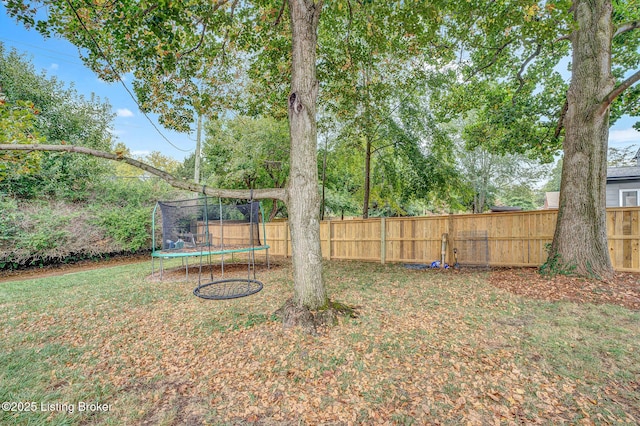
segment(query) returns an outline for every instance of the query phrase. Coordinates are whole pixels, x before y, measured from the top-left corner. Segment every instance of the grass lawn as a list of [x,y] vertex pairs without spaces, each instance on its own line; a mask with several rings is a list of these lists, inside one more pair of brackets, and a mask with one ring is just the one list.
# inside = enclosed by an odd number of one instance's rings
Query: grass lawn
[[38,279],[0,283],[0,402],[16,402],[0,411],[0,424],[309,424],[560,424],[636,424],[640,422],[640,312],[617,306],[535,301],[523,298],[490,285],[487,274],[407,270],[400,265],[341,262],[325,263],[325,277],[332,299],[359,307],[360,315],[314,337],[295,330],[286,332],[271,315],[292,293],[290,264],[283,261],[277,269],[258,272],[265,289],[252,297],[227,301],[207,301],[192,296],[193,283],[147,281],[150,263],[119,266]]

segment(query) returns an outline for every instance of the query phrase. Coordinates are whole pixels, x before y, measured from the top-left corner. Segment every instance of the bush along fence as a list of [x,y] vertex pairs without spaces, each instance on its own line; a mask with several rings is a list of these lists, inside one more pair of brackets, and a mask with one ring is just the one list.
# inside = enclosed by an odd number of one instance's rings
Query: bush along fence
[[[547,260],[547,249],[553,238],[558,210],[539,210],[535,211],[453,215],[400,218],[383,218],[322,221],[320,230],[323,257],[327,259],[356,260],[386,263],[412,263],[429,265],[444,258],[446,264],[453,265],[457,260],[463,266],[538,267]],[[640,272],[640,207],[607,208],[607,228],[610,255],[615,271]],[[272,222],[266,224],[267,240],[271,246],[270,254],[287,257],[291,255],[291,242],[287,222]]]

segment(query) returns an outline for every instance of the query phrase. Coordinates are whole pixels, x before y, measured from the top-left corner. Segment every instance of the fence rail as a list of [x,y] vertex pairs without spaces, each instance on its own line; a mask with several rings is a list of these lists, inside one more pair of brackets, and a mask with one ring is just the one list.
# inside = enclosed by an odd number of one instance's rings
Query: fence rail
[[[328,259],[357,260],[378,262],[427,263],[441,259],[442,239],[446,233],[446,262],[454,263],[453,248],[457,249],[459,263],[480,264],[486,263],[490,266],[539,266],[546,261],[546,245],[552,242],[558,210],[542,210],[537,211],[453,215],[403,218],[377,218],[362,220],[334,220],[321,222],[320,229],[322,256]],[[607,231],[611,261],[616,271],[640,272],[640,207],[607,209]],[[290,235],[287,222],[273,222],[265,224],[268,243],[274,255],[291,256]],[[481,244],[469,244],[469,240],[480,241]]]

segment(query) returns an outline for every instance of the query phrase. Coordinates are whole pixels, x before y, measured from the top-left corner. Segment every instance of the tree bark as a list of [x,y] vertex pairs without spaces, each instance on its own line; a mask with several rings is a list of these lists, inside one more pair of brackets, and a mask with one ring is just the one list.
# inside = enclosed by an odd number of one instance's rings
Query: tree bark
[[274,220],[279,212],[280,212],[280,208],[278,204],[278,200],[273,198],[272,202],[272,206],[271,210],[269,214],[268,221],[270,222],[274,221]]
[[370,192],[371,185],[370,181],[371,173],[371,168],[372,146],[370,138],[367,132],[365,146],[365,156],[364,179],[364,190],[363,211],[362,215],[363,219],[367,219],[369,216]]
[[322,260],[320,242],[320,227],[319,216],[320,198],[318,192],[316,105],[318,93],[318,82],[316,78],[316,61],[317,29],[323,1],[303,0],[289,0],[289,10],[291,18],[292,42],[292,62],[291,91],[288,108],[291,141],[290,174],[287,190],[289,210],[289,223],[291,234],[294,283],[294,304],[312,310],[325,306],[328,302],[322,275]]
[[368,67],[365,64],[363,71],[363,84],[365,88],[366,99],[363,106],[365,111],[366,128],[365,131],[365,156],[364,179],[364,186],[363,209],[362,215],[363,219],[367,219],[369,216],[369,210],[371,186],[371,169],[372,147],[372,138],[370,134],[370,130],[372,125],[371,121],[370,104],[371,99],[369,91]]
[[614,33],[611,0],[597,0],[593,1],[576,0],[574,4],[574,17],[578,27],[570,36],[572,47],[572,76],[567,96],[567,108],[564,124],[565,129],[563,169],[559,211],[554,238],[546,265],[551,273],[560,272],[573,272],[579,275],[608,279],[614,274],[609,255],[606,231],[606,168],[609,125],[609,107],[601,109],[602,103],[614,88],[615,82],[611,70],[611,41]]

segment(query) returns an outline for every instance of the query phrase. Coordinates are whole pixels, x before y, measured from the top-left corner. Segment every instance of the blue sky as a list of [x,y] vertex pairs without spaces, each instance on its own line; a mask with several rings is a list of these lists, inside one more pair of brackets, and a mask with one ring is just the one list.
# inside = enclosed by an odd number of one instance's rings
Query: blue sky
[[[4,6],[0,4],[0,40],[8,50],[13,48],[27,55],[38,71],[43,70],[50,76],[55,76],[64,83],[68,84],[73,82],[77,91],[87,97],[93,92],[102,99],[108,100],[117,116],[114,123],[113,133],[119,140],[127,145],[134,154],[143,155],[153,151],[158,151],[176,159],[181,160],[195,149],[195,135],[180,134],[162,128],[154,115],[148,115],[162,133],[176,148],[166,141],[154,128],[139,110],[135,102],[120,83],[106,83],[98,79],[92,71],[85,67],[79,58],[77,48],[65,40],[58,38],[45,39],[35,30],[27,30],[8,17]],[[623,117],[610,129],[609,146],[621,148],[631,145],[640,146],[640,133],[631,128],[636,119],[629,117]],[[131,89],[130,83],[125,80]]]
[[[195,149],[195,135],[181,134],[164,129],[158,123],[156,115],[148,115],[151,119],[172,144],[180,149],[173,148],[154,128],[139,110],[135,102],[120,83],[107,83],[99,80],[93,72],[84,66],[78,55],[78,49],[66,40],[58,38],[44,38],[35,30],[27,30],[8,16],[4,7],[0,3],[0,40],[8,51],[13,48],[22,53],[32,62],[37,71],[44,70],[48,76],[54,76],[67,85],[73,83],[77,91],[87,97],[93,92],[103,100],[108,100],[117,116],[114,122],[113,134],[122,142],[129,147],[133,154],[143,155],[153,151],[158,151],[176,159],[181,160]],[[131,90],[130,80],[127,82],[125,77],[125,81]]]

